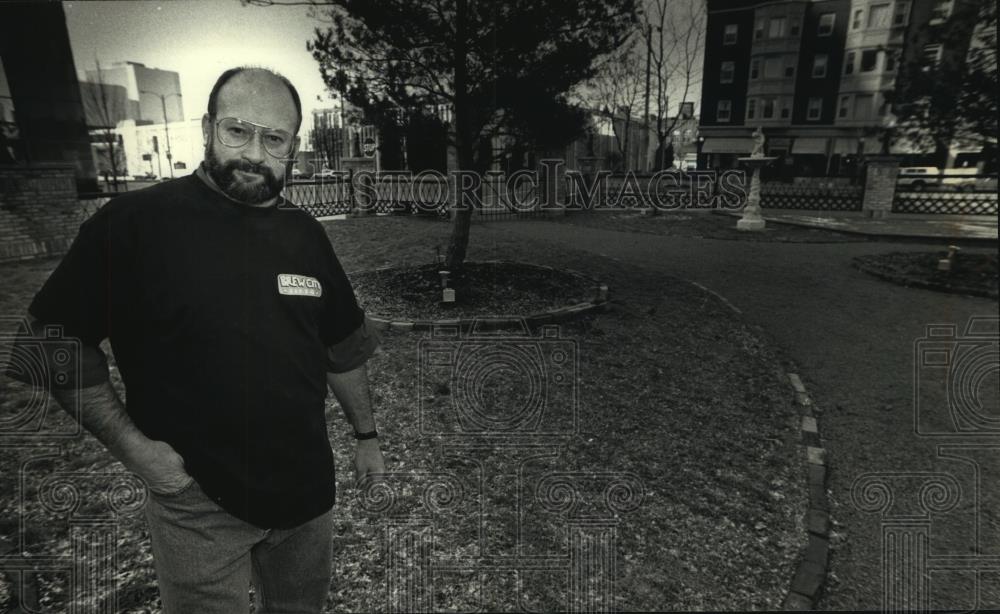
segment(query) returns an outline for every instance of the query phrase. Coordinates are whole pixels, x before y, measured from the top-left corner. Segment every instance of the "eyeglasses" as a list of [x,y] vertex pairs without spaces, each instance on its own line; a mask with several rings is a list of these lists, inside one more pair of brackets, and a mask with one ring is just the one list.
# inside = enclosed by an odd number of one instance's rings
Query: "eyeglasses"
[[273,157],[280,158],[288,156],[291,152],[294,142],[293,136],[286,131],[271,128],[236,118],[229,117],[216,121],[218,138],[223,145],[234,148],[246,146],[257,132],[261,134],[264,148]]

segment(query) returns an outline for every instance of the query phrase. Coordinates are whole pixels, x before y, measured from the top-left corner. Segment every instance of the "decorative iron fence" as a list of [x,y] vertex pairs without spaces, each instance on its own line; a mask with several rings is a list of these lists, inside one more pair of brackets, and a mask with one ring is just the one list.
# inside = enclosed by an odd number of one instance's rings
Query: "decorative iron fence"
[[861,186],[792,184],[773,182],[761,182],[761,208],[833,211],[861,211],[864,191]]
[[891,212],[898,213],[934,214],[953,215],[998,215],[998,197],[996,192],[988,193],[904,192],[896,192],[894,197]]
[[565,200],[570,210],[599,209],[616,210],[643,209],[653,207],[663,210],[702,208],[707,209],[717,206],[715,195],[719,190],[714,174],[707,172],[700,178],[697,173],[671,172],[668,177],[650,173],[610,174],[604,176],[599,183],[594,177],[567,175],[565,181]]
[[[450,213],[451,192],[454,188],[442,174],[385,173],[360,175],[340,175],[308,181],[297,181],[286,186],[284,194],[291,202],[317,217],[363,212],[371,214],[394,215],[429,215],[447,219]],[[488,219],[523,218],[538,216],[544,213],[539,206],[539,190],[533,182],[512,180],[506,176],[489,174],[482,178],[477,197],[471,200],[475,215]]]

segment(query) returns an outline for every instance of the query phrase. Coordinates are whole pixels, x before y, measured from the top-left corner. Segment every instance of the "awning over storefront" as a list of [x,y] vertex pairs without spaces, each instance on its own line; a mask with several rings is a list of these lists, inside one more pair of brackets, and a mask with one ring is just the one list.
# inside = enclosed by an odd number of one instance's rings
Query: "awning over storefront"
[[792,148],[792,154],[820,154],[825,155],[827,152],[827,138],[805,137],[800,137],[795,139]]
[[752,151],[753,145],[751,138],[731,137],[733,138],[710,138],[705,141],[702,148],[702,153],[729,154],[748,154]]
[[[859,148],[859,140],[856,138],[839,138],[834,140],[833,154],[848,155],[854,155],[858,154]],[[881,140],[875,137],[865,137],[863,147],[863,154],[868,155],[873,155],[880,154],[882,150],[882,145]]]

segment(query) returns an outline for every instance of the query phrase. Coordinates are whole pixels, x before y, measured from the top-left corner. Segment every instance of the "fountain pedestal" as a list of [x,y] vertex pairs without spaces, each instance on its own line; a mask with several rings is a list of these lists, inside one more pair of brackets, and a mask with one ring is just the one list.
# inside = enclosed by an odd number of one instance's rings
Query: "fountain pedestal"
[[743,210],[743,216],[737,223],[737,229],[741,231],[762,231],[765,227],[765,221],[761,215],[760,200],[760,170],[778,158],[774,156],[752,156],[738,158],[739,162],[751,172],[750,186],[746,204]]

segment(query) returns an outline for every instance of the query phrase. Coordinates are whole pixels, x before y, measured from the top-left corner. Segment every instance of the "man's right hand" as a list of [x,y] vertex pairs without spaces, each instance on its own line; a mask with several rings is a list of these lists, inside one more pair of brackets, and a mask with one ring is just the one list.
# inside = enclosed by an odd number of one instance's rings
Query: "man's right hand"
[[143,445],[134,446],[128,452],[124,461],[128,469],[141,477],[152,492],[158,494],[171,494],[184,489],[192,483],[194,479],[185,470],[183,458],[166,442],[147,439]]

